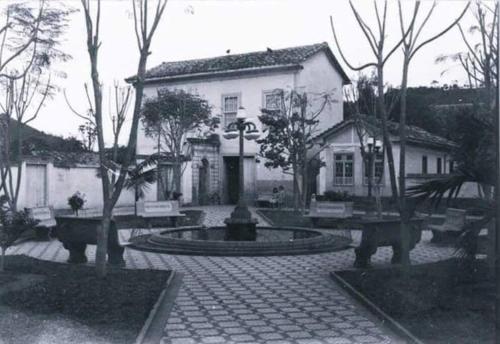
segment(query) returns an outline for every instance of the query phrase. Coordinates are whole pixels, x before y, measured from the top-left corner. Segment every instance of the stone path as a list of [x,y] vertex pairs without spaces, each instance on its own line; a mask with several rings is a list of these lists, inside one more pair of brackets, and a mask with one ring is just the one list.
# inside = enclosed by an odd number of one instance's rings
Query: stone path
[[[350,268],[354,260],[353,249],[338,252],[304,256],[262,257],[219,257],[177,256],[147,253],[126,249],[125,256],[128,268],[175,269],[184,275],[183,282],[170,317],[164,328],[163,344],[233,343],[298,344],[342,343],[398,343],[402,341],[385,328],[341,289],[328,275],[331,271]],[[66,261],[68,252],[56,241],[45,243],[25,243],[9,249],[8,254],[27,254],[37,258],[55,261]],[[422,241],[411,253],[413,263],[431,262],[449,257],[454,249],[435,247],[429,243],[429,234],[425,233]],[[206,213],[205,224],[209,226],[221,225],[233,207],[203,207]],[[374,265],[389,264],[391,255],[391,248],[380,248],[373,258]],[[96,248],[90,245],[86,252],[92,264]],[[353,239],[359,242],[359,233]],[[128,231],[121,231],[124,237]]]

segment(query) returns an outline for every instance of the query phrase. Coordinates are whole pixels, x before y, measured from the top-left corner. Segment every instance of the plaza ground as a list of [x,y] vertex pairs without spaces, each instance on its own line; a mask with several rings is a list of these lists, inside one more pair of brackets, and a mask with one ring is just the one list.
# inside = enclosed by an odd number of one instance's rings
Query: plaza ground
[[[377,319],[342,290],[328,275],[332,271],[350,269],[354,261],[354,249],[336,252],[301,256],[250,257],[213,257],[170,255],[143,252],[127,248],[124,255],[128,269],[173,269],[183,275],[183,283],[177,296],[170,316],[163,328],[162,344],[234,343],[292,344],[351,343],[400,343],[404,341],[389,330]],[[65,262],[69,255],[59,241],[44,242],[26,242],[9,249],[8,254],[24,254],[43,260]],[[424,231],[422,240],[411,253],[412,264],[421,264],[449,258],[454,252],[454,248],[440,247],[430,244],[430,232]],[[220,226],[233,208],[229,206],[197,207],[205,212],[204,224],[208,226]],[[384,246],[371,258],[375,267],[389,265],[393,250]],[[93,264],[95,256],[95,246],[88,246],[89,264]],[[130,231],[120,230],[120,239],[126,241]],[[353,232],[354,246],[360,242],[360,232]],[[255,212],[260,224],[267,224]]]

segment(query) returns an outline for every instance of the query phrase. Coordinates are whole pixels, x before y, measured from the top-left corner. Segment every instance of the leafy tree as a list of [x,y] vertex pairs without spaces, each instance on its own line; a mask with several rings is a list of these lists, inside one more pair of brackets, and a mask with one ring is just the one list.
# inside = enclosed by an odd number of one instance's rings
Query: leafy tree
[[[379,12],[378,5],[374,3],[374,8],[378,26],[378,36],[375,35],[371,27],[367,25],[357,9],[353,5],[351,1],[349,1],[353,14],[369,45],[373,54],[374,60],[359,67],[353,67],[345,58],[339,47],[341,57],[351,69],[359,71],[372,67],[376,68],[377,91],[377,113],[381,120],[382,132],[384,147],[387,158],[391,187],[392,197],[398,206],[401,217],[401,240],[402,262],[405,266],[409,265],[409,233],[408,229],[409,212],[406,206],[405,190],[406,186],[405,181],[406,110],[406,102],[408,75],[410,63],[415,54],[424,46],[435,40],[451,29],[466,12],[467,6],[460,16],[442,31],[419,43],[418,39],[434,9],[435,3],[418,26],[416,21],[420,8],[420,1],[415,1],[409,25],[405,27],[401,4],[398,0],[399,18],[401,38],[388,53],[384,51],[387,39],[386,33],[387,27],[387,1],[384,1],[383,11]],[[400,151],[399,179],[395,172],[393,150],[388,128],[389,112],[385,99],[384,68],[389,58],[400,45],[402,47],[403,57],[402,81],[400,91],[400,121],[399,125]],[[332,19],[331,20],[332,30],[336,44],[339,46]]]
[[97,134],[95,126],[92,122],[88,121],[86,121],[86,122],[78,127],[78,130],[82,139],[83,144],[86,150],[88,151],[92,151],[95,144],[97,138]]
[[[481,229],[495,218],[499,208],[498,197],[500,196],[498,188],[498,82],[498,40],[498,16],[499,6],[496,2],[493,9],[481,2],[477,2],[470,10],[477,22],[467,32],[459,25],[459,29],[463,39],[466,51],[446,57],[439,57],[440,61],[450,59],[458,61],[469,79],[470,87],[478,86],[477,93],[480,97],[470,111],[461,113],[457,117],[456,142],[461,142],[454,155],[457,166],[452,174],[447,177],[429,181],[408,189],[408,195],[415,197],[419,200],[430,199],[437,205],[443,198],[450,200],[457,197],[463,185],[468,182],[474,182],[482,185],[483,193],[486,203],[483,218],[468,225],[460,240],[458,245],[475,240]],[[488,231],[489,239],[494,241],[493,231],[491,227]],[[494,188],[496,195],[496,204],[491,191]],[[469,252],[469,257],[474,257],[476,252]]]
[[259,118],[263,125],[267,126],[267,134],[257,141],[260,145],[260,155],[266,159],[264,165],[269,168],[281,168],[284,174],[293,175],[294,207],[304,206],[306,203],[309,167],[312,161],[316,158],[319,151],[311,155],[314,144],[312,139],[317,132],[317,126],[319,122],[319,117],[327,105],[333,101],[330,94],[320,94],[316,95],[298,92],[294,90],[288,91],[278,89],[273,92],[278,99],[275,110],[262,109],[262,114]]
[[[46,100],[53,95],[54,89],[50,71],[52,64],[55,60],[66,60],[70,57],[59,49],[61,38],[67,26],[67,17],[72,11],[62,7],[54,7],[50,2],[43,0],[38,2],[38,6],[32,6],[32,3],[20,3],[8,5],[3,14],[6,23],[0,30],[0,88],[3,94],[3,101],[0,101],[0,108],[3,114],[1,121],[1,132],[3,141],[0,145],[0,173],[1,181],[0,186],[10,208],[16,212],[20,188],[22,172],[22,155],[24,146],[22,126],[28,124],[37,117]],[[13,177],[12,167],[16,168],[17,177]]]
[[158,90],[157,97],[148,99],[144,102],[142,113],[142,123],[144,124],[145,132],[148,137],[156,138],[158,142],[158,153],[168,154],[169,158],[173,163],[173,187],[168,188],[177,192],[181,192],[181,182],[183,171],[182,165],[185,160],[185,148],[188,144],[187,139],[188,135],[202,135],[216,126],[216,122],[215,118],[211,117],[211,108],[207,101],[197,95],[181,90],[162,89]]
[[106,264],[108,236],[113,209],[121,193],[128,175],[129,167],[134,161],[139,122],[144,92],[144,82],[146,78],[146,67],[148,58],[151,53],[150,49],[155,32],[161,20],[167,4],[167,0],[158,0],[155,6],[149,7],[150,0],[131,0],[133,12],[135,35],[139,56],[136,76],[130,79],[135,88],[135,96],[131,127],[124,161],[120,167],[117,178],[108,176],[110,163],[106,153],[103,124],[103,94],[98,65],[100,48],[101,1],[93,2],[89,0],[81,0],[85,22],[86,32],[86,42],[90,63],[90,75],[92,82],[91,90],[87,93],[90,105],[90,110],[95,121],[97,132],[97,137],[100,165],[100,171],[103,195],[103,214],[102,225],[97,234],[96,267],[97,275],[102,278],[106,276],[107,272]]

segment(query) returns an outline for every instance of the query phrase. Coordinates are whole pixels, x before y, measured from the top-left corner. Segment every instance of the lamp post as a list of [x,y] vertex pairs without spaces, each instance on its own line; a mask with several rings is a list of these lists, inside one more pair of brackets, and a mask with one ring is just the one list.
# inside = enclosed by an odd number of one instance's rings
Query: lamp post
[[373,178],[374,176],[374,163],[376,159],[377,154],[381,151],[382,146],[382,142],[379,140],[377,140],[373,137],[368,137],[367,142],[367,148],[368,150],[363,153],[368,156],[368,197],[371,201],[372,199]]
[[258,221],[252,217],[245,201],[244,182],[244,139],[251,140],[257,139],[260,135],[255,124],[247,119],[246,109],[240,107],[237,113],[236,120],[228,125],[224,132],[223,137],[228,140],[232,139],[239,138],[239,191],[238,202],[230,217],[225,219],[226,229],[226,240],[255,240],[256,236],[256,232],[255,228]]

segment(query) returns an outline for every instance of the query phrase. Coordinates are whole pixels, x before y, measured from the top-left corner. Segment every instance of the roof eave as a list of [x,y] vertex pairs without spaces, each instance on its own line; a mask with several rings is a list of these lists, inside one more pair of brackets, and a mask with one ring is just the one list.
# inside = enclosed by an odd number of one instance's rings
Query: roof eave
[[346,85],[351,84],[351,81],[342,67],[336,58],[329,46],[324,46],[326,47],[319,51],[325,51],[329,60],[341,76],[343,81],[343,85]]
[[[438,149],[446,151],[451,151],[457,147],[457,145],[450,144],[440,143],[425,141],[414,139],[407,138],[407,143],[411,144],[411,145],[430,148],[434,149]],[[395,139],[390,140],[395,143],[399,143],[400,141],[399,137]]]
[[[145,79],[144,84],[150,84],[163,82],[186,81],[184,80],[200,79],[218,77],[238,76],[243,75],[260,74],[281,71],[296,71],[304,68],[301,64],[289,64],[285,65],[281,65],[260,67],[256,67],[241,69],[206,72],[175,75],[170,76],[150,77]],[[134,84],[137,79],[135,76],[124,79],[127,83]]]

